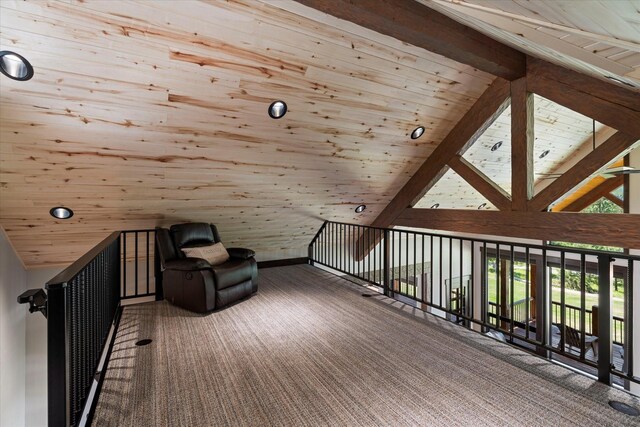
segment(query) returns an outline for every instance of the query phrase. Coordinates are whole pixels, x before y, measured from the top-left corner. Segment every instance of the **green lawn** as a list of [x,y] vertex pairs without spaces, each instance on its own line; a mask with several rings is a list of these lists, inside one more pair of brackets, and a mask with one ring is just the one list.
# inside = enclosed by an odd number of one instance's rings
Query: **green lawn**
[[[613,297],[613,314],[620,317],[624,317],[624,301],[622,292],[616,292]],[[565,304],[577,307],[581,307],[580,292],[572,289],[565,289]],[[514,285],[514,302],[525,298],[525,283],[516,281]],[[598,305],[598,295],[594,293],[587,293],[585,296],[585,309],[591,310],[592,305]],[[496,278],[489,276],[489,301],[496,302]],[[558,286],[552,286],[552,301],[561,303],[561,288]]]

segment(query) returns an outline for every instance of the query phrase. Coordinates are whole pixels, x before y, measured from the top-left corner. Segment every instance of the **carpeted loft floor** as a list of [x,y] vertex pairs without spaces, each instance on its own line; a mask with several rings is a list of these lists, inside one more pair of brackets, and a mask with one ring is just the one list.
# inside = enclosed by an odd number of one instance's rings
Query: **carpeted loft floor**
[[[612,410],[607,403],[612,398],[640,407],[637,399],[558,366],[382,296],[362,298],[363,289],[317,268],[304,265],[260,270],[260,291],[254,297],[221,311],[201,317],[163,302],[126,307],[94,418],[94,426],[244,426],[361,425],[510,426],[610,426],[638,425],[639,420]],[[154,342],[138,348],[133,343],[148,337]]]

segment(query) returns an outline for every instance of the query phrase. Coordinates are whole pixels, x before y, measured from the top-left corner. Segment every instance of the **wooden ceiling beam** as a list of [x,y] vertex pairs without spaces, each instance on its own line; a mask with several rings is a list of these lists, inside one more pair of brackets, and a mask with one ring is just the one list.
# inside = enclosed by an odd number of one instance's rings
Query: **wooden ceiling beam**
[[[509,105],[510,97],[510,86],[508,81],[498,77],[480,97],[425,161],[372,223],[371,226],[384,228],[390,226],[398,215],[406,208],[412,206],[419,201],[444,174],[448,167],[448,163],[454,156],[463,154]],[[378,242],[372,240],[369,245],[364,245],[359,238],[356,244],[356,259],[360,260],[373,249]]]
[[346,20],[366,28],[438,54],[508,80],[513,80],[524,76],[526,56],[522,53],[450,18],[414,0],[295,0],[302,4],[341,19]]
[[562,209],[563,212],[579,212],[586,208],[608,194],[624,184],[624,175],[620,175],[615,177],[607,179]]
[[570,191],[602,167],[613,159],[619,156],[622,152],[636,143],[637,138],[633,137],[622,132],[617,132],[600,145],[539,193],[528,203],[528,210],[537,211],[546,210],[549,205],[557,199]]
[[457,154],[462,155],[509,105],[509,82],[498,77],[454,127],[387,206],[373,222],[373,226],[386,227],[393,223],[394,219],[406,208],[413,205],[423,197],[445,171],[448,163]]
[[521,211],[527,210],[529,200],[533,197],[534,179],[533,153],[534,149],[534,98],[532,93],[527,92],[527,78],[521,78],[511,82],[511,164],[512,186],[512,210]]
[[512,201],[510,195],[498,185],[460,155],[456,155],[449,161],[448,165],[469,184],[490,201],[495,206],[500,210],[511,210]]
[[638,231],[640,227],[640,214],[600,214],[537,212],[457,210],[447,209],[406,209],[396,220],[395,225],[457,232],[543,240],[554,240],[631,248],[638,248]]
[[616,129],[624,132],[635,138],[640,140],[640,93],[623,88],[618,84],[612,83],[582,74],[532,57],[527,57],[527,84],[528,90],[584,115]]

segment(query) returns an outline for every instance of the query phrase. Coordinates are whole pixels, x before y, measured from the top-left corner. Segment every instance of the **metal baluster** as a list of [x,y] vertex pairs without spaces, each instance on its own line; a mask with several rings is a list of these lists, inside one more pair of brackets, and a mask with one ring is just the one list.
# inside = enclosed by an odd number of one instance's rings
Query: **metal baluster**
[[[561,302],[561,317],[560,321],[561,325],[560,332],[560,347],[564,353],[565,349],[566,337],[566,312],[565,289],[565,251],[560,251],[560,280]],[[583,349],[580,349],[581,353],[582,353]],[[552,288],[550,292],[553,292]]]
[[585,314],[586,306],[586,272],[587,266],[585,256],[584,254],[580,254],[580,344],[581,354],[583,353],[585,346],[586,336],[587,332],[586,323],[586,312]]
[[470,254],[471,264],[470,273],[471,271],[470,278],[470,305],[469,318],[476,320],[475,313],[475,276],[474,272],[475,266],[475,241],[470,240]]
[[598,256],[598,335],[598,380],[608,385],[611,385],[611,380],[610,369],[612,345],[611,340],[611,285],[610,280],[612,276],[612,267],[610,255],[602,254]]
[[510,296],[510,329],[511,337],[510,341],[513,342],[514,322],[514,279],[514,248],[512,244],[510,247]]
[[433,286],[434,254],[434,250],[433,235],[430,235],[430,268],[429,266],[430,271],[429,294],[430,294],[429,301],[430,304],[433,304]]
[[525,249],[525,303],[525,336],[526,340],[529,340],[530,324],[530,261],[530,254],[528,245]]
[[459,245],[459,269],[460,285],[458,305],[457,310],[463,315],[467,315],[466,308],[467,310],[467,304],[465,299],[466,295],[466,292],[464,292],[464,287],[465,288],[463,280],[463,264],[464,242],[462,239],[458,239]]
[[496,304],[496,327],[499,328],[500,326],[500,321],[503,314],[501,308],[502,307],[501,294],[500,285],[501,287],[500,280],[501,267],[500,258],[500,247],[498,243],[496,246],[495,268],[496,274],[496,296],[495,300]]
[[149,239],[150,235],[149,231],[146,231],[146,294],[150,293],[149,287],[150,277],[150,265],[149,267],[150,260]]
[[625,314],[624,319],[625,335],[623,348],[624,354],[624,359],[626,367],[625,372],[632,379],[634,375],[633,370],[633,334],[634,316],[633,309],[634,275],[634,261],[629,259],[627,262],[627,279],[624,283],[625,303]]
[[123,275],[123,279],[122,281],[123,285],[123,290],[121,294],[122,296],[126,297],[127,295],[127,267],[126,263],[127,243],[127,233],[123,231],[122,237],[123,235],[122,244],[123,247],[122,252],[123,253],[122,257],[123,269],[122,267]]

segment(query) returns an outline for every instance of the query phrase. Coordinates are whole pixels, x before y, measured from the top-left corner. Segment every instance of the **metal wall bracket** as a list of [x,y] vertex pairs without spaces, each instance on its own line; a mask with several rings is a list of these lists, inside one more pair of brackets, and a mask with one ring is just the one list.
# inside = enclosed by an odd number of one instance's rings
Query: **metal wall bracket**
[[29,303],[29,312],[32,313],[40,311],[46,319],[47,315],[47,295],[43,288],[37,289],[31,289],[24,292],[18,296],[17,301],[20,304],[24,304]]

